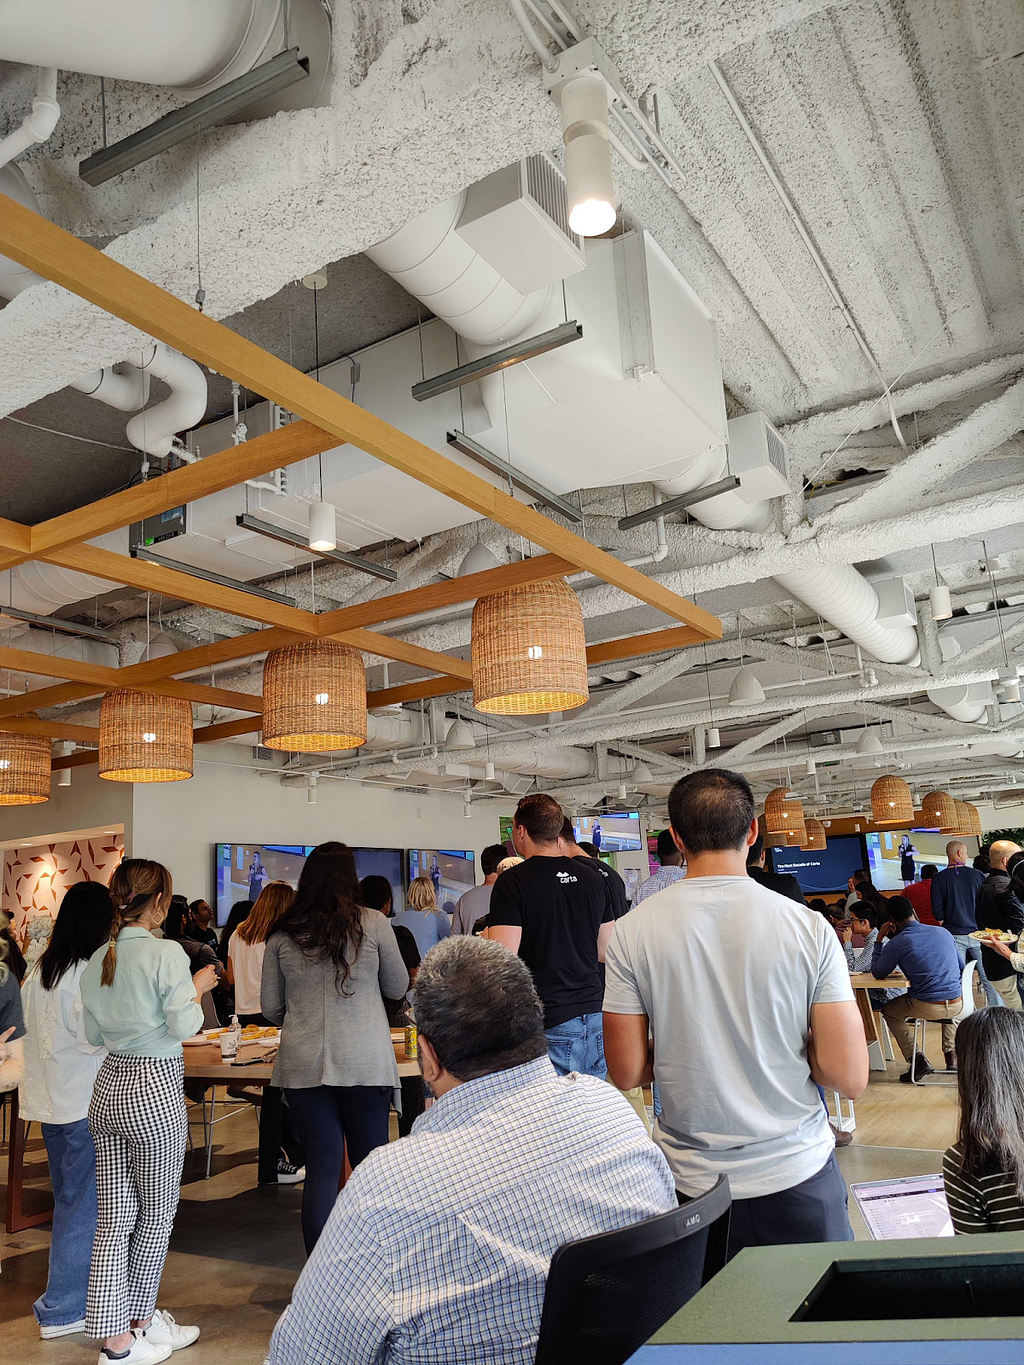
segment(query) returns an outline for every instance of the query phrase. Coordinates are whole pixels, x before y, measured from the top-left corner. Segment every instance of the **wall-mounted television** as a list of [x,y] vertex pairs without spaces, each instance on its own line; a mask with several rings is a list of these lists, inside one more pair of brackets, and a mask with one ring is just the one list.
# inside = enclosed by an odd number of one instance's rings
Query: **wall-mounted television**
[[[946,865],[946,845],[952,836],[930,829],[897,829],[868,833],[866,837],[868,861],[873,883],[879,890],[902,890],[907,881],[919,879],[922,866],[930,863],[940,868]],[[967,846],[969,858],[973,858],[978,852],[979,840],[973,836],[964,836],[959,840]],[[907,878],[902,873],[913,870],[913,878]]]
[[[244,899],[255,900],[263,886],[272,881],[284,881],[296,888],[304,862],[314,846],[274,845],[216,844],[216,917],[218,926],[226,923],[232,906]],[[400,849],[354,847],[352,851],[355,857],[357,874],[361,878],[371,874],[385,875],[391,885],[395,912],[404,909],[403,875],[404,871],[404,851]]]
[[848,878],[857,870],[868,866],[862,835],[842,835],[828,838],[825,850],[807,850],[777,847],[768,849],[772,869],[777,873],[789,873],[796,877],[806,897],[847,891]]
[[574,818],[572,822],[577,841],[592,842],[602,854],[627,851],[639,851],[643,848],[639,812],[620,812]]
[[439,908],[451,915],[459,898],[476,885],[475,853],[470,850],[410,849],[408,853],[409,865],[409,881],[420,875],[428,876],[434,883],[436,901]]

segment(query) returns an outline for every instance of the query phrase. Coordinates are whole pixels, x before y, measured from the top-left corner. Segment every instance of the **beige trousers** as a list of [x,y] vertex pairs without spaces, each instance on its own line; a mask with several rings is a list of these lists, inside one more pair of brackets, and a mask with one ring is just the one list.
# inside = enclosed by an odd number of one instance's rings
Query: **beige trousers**
[[1020,997],[1016,974],[997,980],[990,979],[990,983],[1002,999],[1007,1007],[1020,1011],[1024,1008]]
[[958,999],[951,1002],[924,1002],[905,995],[884,1004],[881,1012],[906,1061],[909,1062],[913,1054],[913,1024],[908,1021],[917,1018],[942,1023],[942,1048],[944,1053],[953,1051],[956,1025],[951,1022],[962,1010],[962,1000]]

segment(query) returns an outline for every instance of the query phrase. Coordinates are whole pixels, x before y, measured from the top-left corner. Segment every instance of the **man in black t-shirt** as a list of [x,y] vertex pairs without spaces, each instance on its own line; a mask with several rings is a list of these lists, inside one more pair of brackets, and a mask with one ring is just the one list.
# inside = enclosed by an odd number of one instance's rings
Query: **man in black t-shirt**
[[[603,878],[607,881],[612,898],[614,915],[617,920],[629,910],[624,880],[612,866],[600,858],[597,848],[592,842],[585,841],[576,845],[580,855],[587,857]],[[570,832],[572,827],[570,822]]]
[[547,794],[525,796],[517,808],[512,831],[513,844],[525,861],[500,875],[492,890],[489,913],[489,937],[517,953],[529,967],[544,1008],[544,1024],[552,1063],[560,1073],[578,1072],[605,1078],[602,1017],[602,985],[600,969],[615,917],[607,882],[584,860],[565,857],[558,844],[564,817],[559,804]]

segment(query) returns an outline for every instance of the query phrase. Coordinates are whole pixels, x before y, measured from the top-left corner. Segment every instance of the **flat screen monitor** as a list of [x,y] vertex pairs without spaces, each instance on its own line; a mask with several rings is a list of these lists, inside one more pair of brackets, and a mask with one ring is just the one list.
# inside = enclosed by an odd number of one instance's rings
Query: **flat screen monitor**
[[863,841],[861,835],[846,835],[828,838],[825,850],[809,850],[776,847],[769,850],[773,870],[777,873],[789,873],[796,877],[805,895],[810,896],[846,891],[848,879],[857,870],[866,866]]
[[[931,864],[941,868],[947,863],[946,845],[951,836],[934,830],[918,829],[895,829],[868,833],[866,839],[869,866],[875,888],[901,891],[908,882],[920,879],[922,865]],[[975,836],[963,836],[961,840],[967,847],[969,859],[977,855],[979,842]]]
[[[284,881],[296,888],[303,864],[314,846],[218,844],[216,848],[216,914],[218,926],[225,924],[233,905],[244,899],[255,901],[263,887],[270,881]],[[403,849],[354,847],[352,851],[355,857],[357,875],[361,878],[371,874],[385,875],[391,886],[395,912],[404,909],[403,874]]]
[[450,915],[454,913],[455,905],[461,896],[476,885],[475,853],[469,850],[409,849],[409,881],[421,875],[429,877],[434,884],[436,901],[439,908]]
[[624,812],[578,817],[572,821],[577,840],[593,843],[601,854],[626,851],[639,851],[643,848],[639,812]]

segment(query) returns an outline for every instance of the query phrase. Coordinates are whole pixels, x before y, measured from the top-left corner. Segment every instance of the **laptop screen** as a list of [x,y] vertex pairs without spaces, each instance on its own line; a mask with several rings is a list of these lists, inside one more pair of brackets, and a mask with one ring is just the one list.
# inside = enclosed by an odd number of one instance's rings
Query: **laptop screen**
[[850,1187],[872,1238],[879,1240],[952,1236],[954,1231],[949,1213],[941,1174],[936,1174],[854,1184]]

